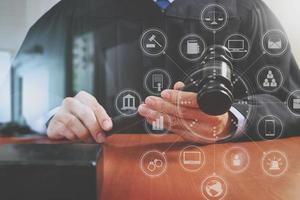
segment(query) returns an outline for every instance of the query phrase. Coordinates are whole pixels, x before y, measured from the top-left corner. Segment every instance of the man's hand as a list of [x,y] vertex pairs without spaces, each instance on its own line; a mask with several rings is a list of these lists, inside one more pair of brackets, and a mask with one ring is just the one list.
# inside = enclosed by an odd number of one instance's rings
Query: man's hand
[[48,137],[52,139],[61,139],[65,138],[73,141],[76,140],[81,140],[87,142],[92,138],[96,141],[100,143],[104,142],[105,138],[104,131],[108,131],[112,129],[113,124],[111,119],[108,115],[105,110],[97,101],[93,96],[85,92],[80,92],[73,98],[65,98],[59,110],[50,122],[47,132]]
[[[166,90],[161,93],[162,98],[158,97],[151,96],[146,98],[145,103],[139,107],[139,114],[146,118],[147,122],[151,124],[156,119],[160,116],[164,116],[167,115],[166,118],[170,118],[172,120],[165,120],[165,127],[171,127],[169,131],[177,134],[188,140],[195,142],[204,143],[208,143],[209,141],[202,138],[211,138],[214,140],[216,134],[219,138],[223,138],[229,134],[230,118],[228,113],[220,116],[210,116],[200,111],[196,98],[197,94],[190,92],[185,92],[178,90],[184,86],[183,82],[179,82],[174,85],[174,90]],[[182,121],[189,126],[190,130],[189,131],[185,125],[183,125]],[[191,131],[197,134],[192,134]]]

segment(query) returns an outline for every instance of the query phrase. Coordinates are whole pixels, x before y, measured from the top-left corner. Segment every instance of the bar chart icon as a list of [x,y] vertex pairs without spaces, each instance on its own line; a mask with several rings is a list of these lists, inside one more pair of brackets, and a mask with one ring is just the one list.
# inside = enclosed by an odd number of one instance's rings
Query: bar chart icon
[[158,118],[153,122],[152,123],[152,130],[155,131],[163,131],[164,129],[164,120],[163,116],[161,116]]

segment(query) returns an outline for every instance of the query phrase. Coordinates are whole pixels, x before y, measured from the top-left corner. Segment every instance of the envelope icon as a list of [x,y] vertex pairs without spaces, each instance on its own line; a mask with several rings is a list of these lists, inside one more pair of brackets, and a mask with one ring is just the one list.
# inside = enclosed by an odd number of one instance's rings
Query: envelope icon
[[268,41],[268,48],[271,49],[281,49],[282,47],[282,40],[280,39],[270,38]]

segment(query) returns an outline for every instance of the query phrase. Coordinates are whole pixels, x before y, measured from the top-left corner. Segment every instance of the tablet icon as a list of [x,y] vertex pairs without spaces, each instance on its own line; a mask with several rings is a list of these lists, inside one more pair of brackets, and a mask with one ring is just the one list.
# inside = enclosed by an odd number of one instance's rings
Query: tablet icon
[[277,117],[270,115],[263,117],[258,123],[258,132],[261,138],[266,140],[270,140],[279,138],[282,135],[283,131],[283,125],[280,119]]

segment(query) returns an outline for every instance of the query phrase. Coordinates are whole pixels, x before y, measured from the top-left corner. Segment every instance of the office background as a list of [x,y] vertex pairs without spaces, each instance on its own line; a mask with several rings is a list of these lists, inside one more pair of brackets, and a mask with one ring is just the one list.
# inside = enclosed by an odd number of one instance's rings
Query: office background
[[[26,121],[35,120],[37,117],[59,104],[63,96],[69,94],[66,81],[67,75],[63,66],[63,62],[54,62],[50,59],[48,63],[41,63],[40,68],[32,70],[30,66],[30,62],[39,62],[39,56],[44,53],[42,48],[38,46],[33,46],[32,51],[28,53],[28,57],[24,59],[23,63],[19,67],[17,62],[12,70],[11,63],[27,33],[32,24],[60,0],[0,0],[0,122],[16,121],[21,123]],[[297,20],[300,19],[300,14],[299,10],[300,4],[299,0],[288,0],[283,2],[282,0],[264,0],[276,14],[286,30],[295,56],[299,64],[300,62],[300,44],[299,39],[300,31],[300,27]],[[73,85],[73,93],[77,90],[84,89],[92,92],[92,88],[93,80],[88,81],[81,80],[81,77],[77,77],[76,82],[71,82]],[[78,38],[74,38],[73,44],[85,42],[85,48],[88,49],[87,54],[92,53],[93,49],[91,44],[92,40],[88,34]],[[49,81],[49,77],[57,77],[55,83]],[[85,75],[93,74],[93,70],[89,70]],[[79,70],[77,74],[83,74]],[[51,64],[51,73],[49,70]]]

